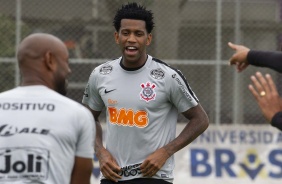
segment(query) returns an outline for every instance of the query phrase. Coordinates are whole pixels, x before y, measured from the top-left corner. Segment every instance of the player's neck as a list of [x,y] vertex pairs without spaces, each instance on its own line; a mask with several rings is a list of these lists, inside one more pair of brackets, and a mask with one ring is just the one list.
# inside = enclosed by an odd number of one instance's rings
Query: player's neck
[[147,54],[145,60],[144,58],[142,62],[138,62],[139,63],[141,64],[136,64],[137,62],[135,63],[133,65],[133,63],[129,61],[125,62],[123,57],[121,60],[120,65],[123,69],[130,71],[134,71],[137,70],[141,68],[146,64],[148,57],[148,56]]

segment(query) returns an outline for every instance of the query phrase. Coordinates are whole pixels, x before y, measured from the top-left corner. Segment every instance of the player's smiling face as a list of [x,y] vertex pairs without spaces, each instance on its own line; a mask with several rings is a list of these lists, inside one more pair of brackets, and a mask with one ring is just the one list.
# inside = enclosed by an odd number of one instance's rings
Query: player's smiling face
[[127,19],[122,19],[121,22],[121,26],[119,32],[115,32],[115,38],[116,42],[120,47],[122,52],[123,58],[123,65],[126,67],[131,68],[135,68],[143,65],[146,61],[147,57],[146,48],[151,42],[152,38],[152,34],[149,34],[146,29],[146,25],[145,21],[141,20]]

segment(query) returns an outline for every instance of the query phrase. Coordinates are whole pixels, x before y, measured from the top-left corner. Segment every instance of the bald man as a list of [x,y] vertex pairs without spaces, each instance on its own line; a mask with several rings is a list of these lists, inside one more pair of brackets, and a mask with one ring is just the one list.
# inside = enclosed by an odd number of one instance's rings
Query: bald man
[[68,52],[63,42],[55,36],[48,34],[37,33],[26,37],[20,44],[17,55],[22,80],[21,85],[13,89],[0,94],[0,183],[32,183],[65,184],[69,183],[74,184],[89,184],[92,170],[93,146],[94,139],[96,132],[94,126],[94,120],[89,110],[80,104],[64,96],[66,92],[67,77],[71,71],[68,64]]

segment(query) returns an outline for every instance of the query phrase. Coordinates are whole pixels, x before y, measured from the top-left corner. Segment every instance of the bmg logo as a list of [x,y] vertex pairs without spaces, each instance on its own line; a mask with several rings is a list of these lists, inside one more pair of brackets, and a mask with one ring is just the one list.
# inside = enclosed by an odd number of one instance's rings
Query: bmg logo
[[23,147],[19,148],[10,148],[0,149],[0,181],[13,181],[25,179],[37,179],[43,180],[47,179],[48,175],[49,167],[49,151],[41,148],[27,147]]

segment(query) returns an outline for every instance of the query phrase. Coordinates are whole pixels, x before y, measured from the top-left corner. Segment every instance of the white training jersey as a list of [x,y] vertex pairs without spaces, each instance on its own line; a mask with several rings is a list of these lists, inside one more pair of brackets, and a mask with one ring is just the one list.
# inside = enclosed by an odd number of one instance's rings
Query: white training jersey
[[69,184],[71,176],[75,157],[93,158],[93,143],[95,134],[94,123],[94,119],[90,111],[80,104],[44,86],[33,86],[19,87],[0,94],[0,184],[22,184],[26,183],[39,184]]
[[[115,60],[109,61],[95,68],[91,74],[86,88],[82,102],[95,111],[100,111],[106,108],[107,133],[106,136],[106,149],[114,156],[122,170],[121,174],[122,180],[126,180],[143,177],[139,167],[146,157],[159,148],[163,147],[174,139],[176,135],[176,125],[179,112],[184,112],[198,104],[198,100],[180,71],[172,68],[160,60],[148,56],[147,60],[144,66],[139,69],[132,71],[127,70],[122,67],[120,63],[122,58],[121,57]],[[174,160],[173,156],[171,156],[153,178],[161,179],[172,182],[173,178]]]

